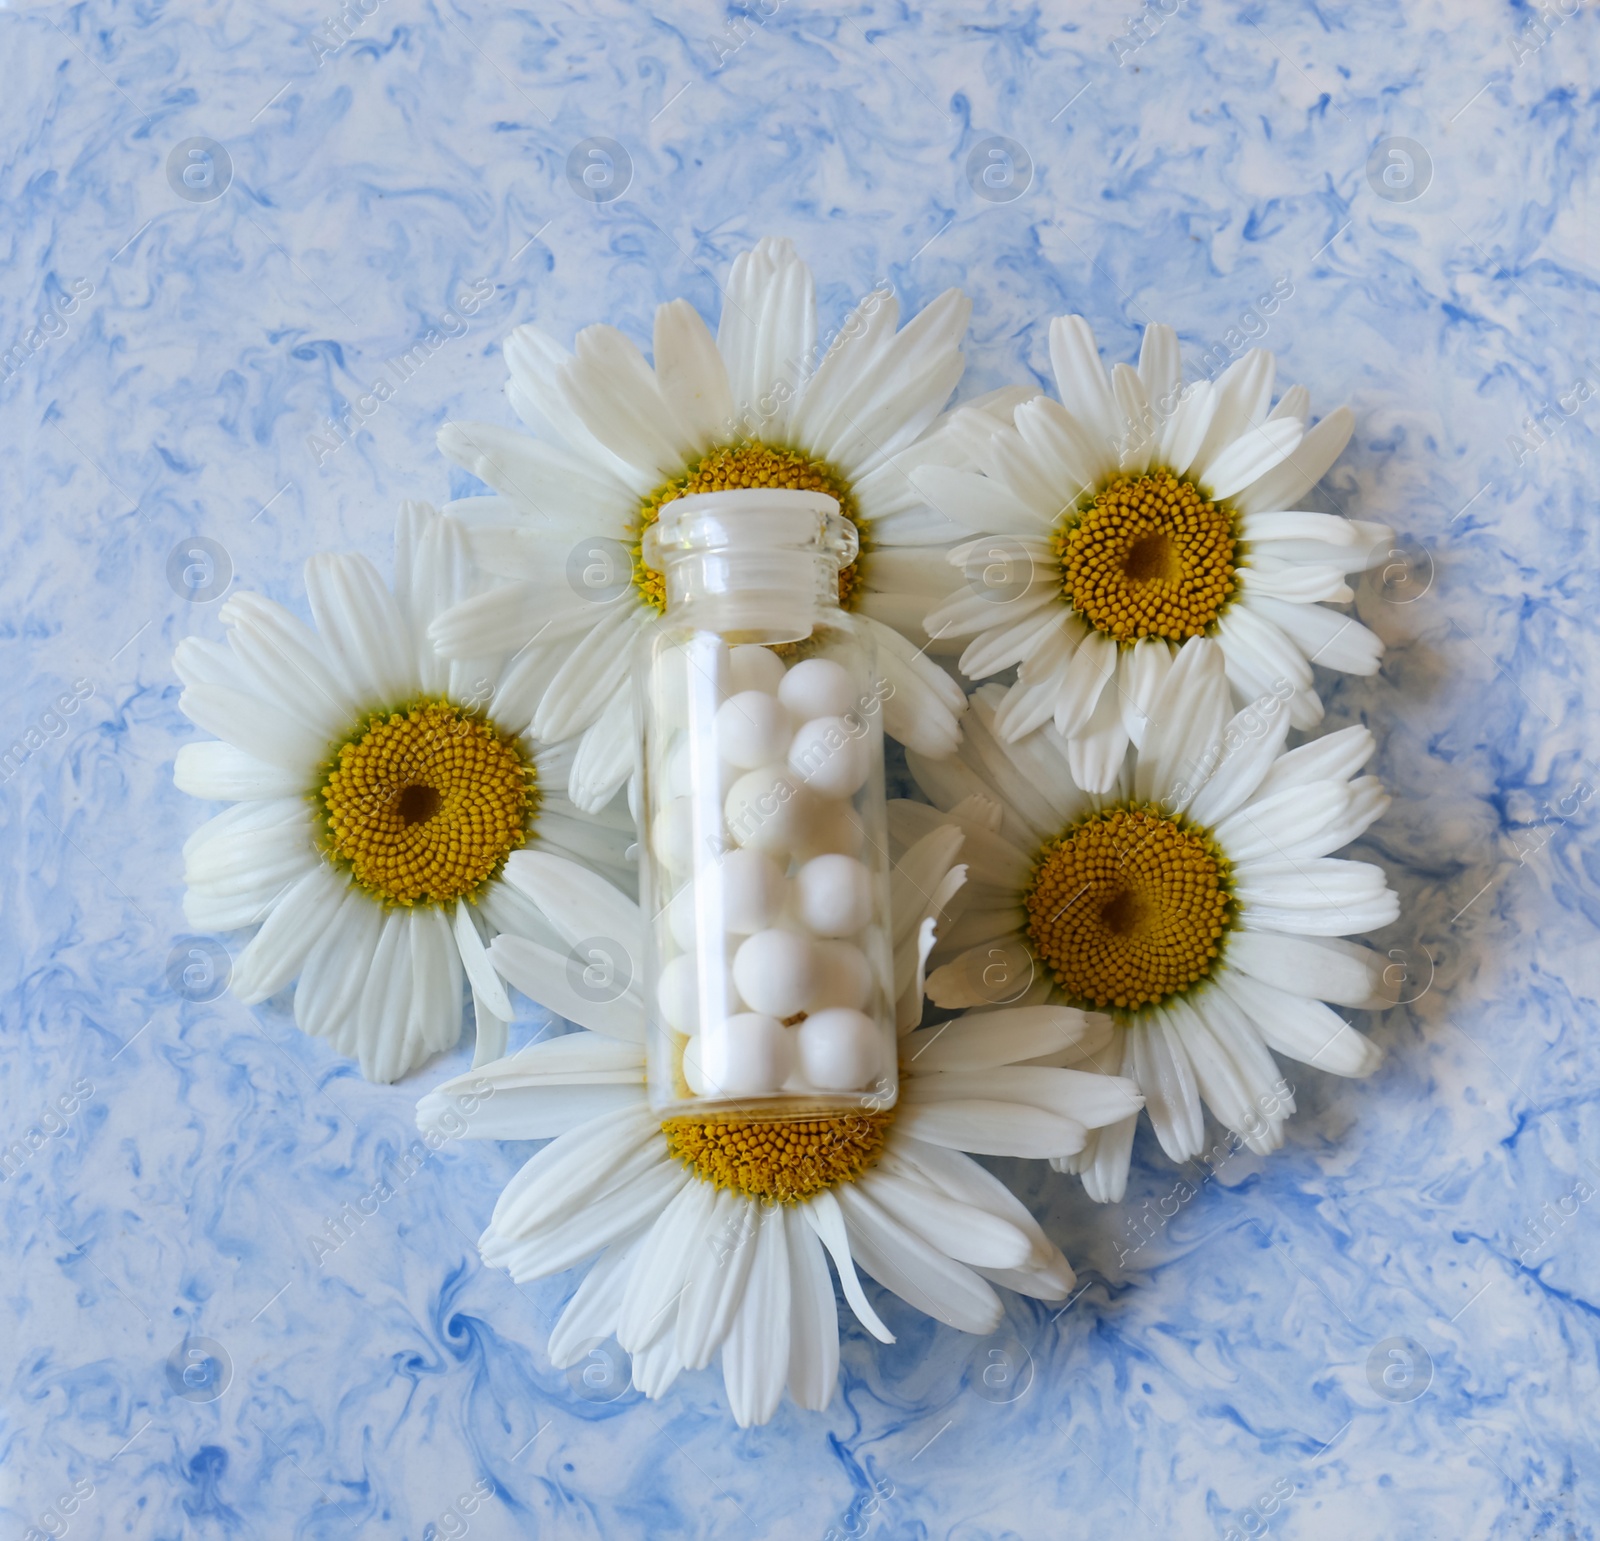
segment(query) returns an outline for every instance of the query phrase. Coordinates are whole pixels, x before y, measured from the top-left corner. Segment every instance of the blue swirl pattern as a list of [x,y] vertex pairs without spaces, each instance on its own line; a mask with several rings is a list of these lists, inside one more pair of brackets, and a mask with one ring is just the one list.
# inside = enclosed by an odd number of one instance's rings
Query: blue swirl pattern
[[[645,5],[351,0],[326,17],[285,5],[203,8],[87,2],[1,7],[0,476],[7,508],[0,616],[0,767],[4,1286],[0,1506],[7,1535],[164,1537],[1159,1536],[1593,1537],[1600,1501],[1591,1411],[1600,1395],[1600,1141],[1594,723],[1600,579],[1594,476],[1600,385],[1589,230],[1595,19],[1490,3],[1250,7],[1213,0],[1089,0],[1069,9]],[[1147,319],[1176,323],[1191,376],[1263,344],[1324,410],[1350,400],[1357,437],[1316,496],[1400,532],[1356,602],[1390,650],[1376,679],[1323,675],[1331,726],[1369,722],[1396,805],[1363,844],[1404,894],[1404,919],[1383,936],[1407,1005],[1368,1023],[1389,1059],[1367,1084],[1294,1073],[1300,1109],[1283,1152],[1170,1168],[1141,1129],[1126,1205],[1102,1210],[1045,1169],[997,1162],[1081,1270],[1081,1291],[1060,1309],[1014,1297],[996,1340],[968,1340],[873,1292],[897,1345],[847,1327],[833,1407],[737,1432],[713,1371],[686,1376],[659,1405],[630,1392],[613,1344],[570,1373],[550,1370],[543,1342],[573,1279],[520,1290],[478,1263],[474,1239],[527,1148],[418,1143],[415,1097],[470,1061],[471,1045],[386,1088],[297,1034],[282,999],[251,1013],[220,990],[231,944],[184,935],[180,844],[207,814],[170,784],[184,724],[169,658],[183,636],[218,636],[217,598],[243,585],[301,607],[300,562],[319,546],[387,556],[396,502],[481,491],[432,446],[446,417],[507,421],[499,340],[526,319],[562,337],[607,318],[647,346],[654,306],[682,294],[714,317],[730,258],[765,233],[790,234],[817,272],[824,329],[876,281],[892,283],[908,314],[954,283],[976,302],[962,397],[1046,375],[1048,318],[1081,311],[1112,359],[1132,359]],[[513,1043],[551,1026],[526,1013]]]

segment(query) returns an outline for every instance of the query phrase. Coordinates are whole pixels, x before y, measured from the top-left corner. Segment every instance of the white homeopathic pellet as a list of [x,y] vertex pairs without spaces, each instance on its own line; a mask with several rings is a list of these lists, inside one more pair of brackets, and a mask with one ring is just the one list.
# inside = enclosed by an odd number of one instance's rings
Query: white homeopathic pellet
[[719,860],[709,879],[718,885],[726,930],[733,934],[746,935],[774,926],[782,913],[788,896],[789,884],[777,862],[760,850],[739,849],[726,852]]
[[771,694],[778,693],[785,678],[785,668],[782,660],[767,647],[757,644],[736,645],[730,651],[728,672],[729,688],[732,693],[755,690]]
[[826,797],[843,799],[852,796],[865,782],[870,771],[871,757],[864,724],[859,718],[853,722],[841,716],[826,716],[808,720],[795,731],[788,752],[789,767],[812,790]]
[[690,796],[705,788],[713,788],[719,802],[738,775],[737,769],[728,766],[710,745],[701,746],[697,752],[691,735],[684,735],[666,759],[666,789],[669,796]]
[[745,773],[730,788],[725,805],[725,820],[730,835],[738,845],[777,856],[788,855],[804,832],[814,799],[785,765],[769,765]]
[[701,1069],[708,1096],[751,1096],[776,1092],[789,1076],[794,1066],[795,1042],[789,1031],[773,1015],[752,1012],[733,1015],[702,1034]]
[[[778,698],[798,721],[831,716],[844,716],[856,705],[856,691],[849,672],[834,660],[812,657],[799,662],[785,673],[777,687]],[[740,650],[735,648],[735,658]]]
[[859,947],[845,941],[823,940],[817,943],[818,974],[808,1010],[821,1011],[831,1007],[865,1008],[872,994],[872,971],[868,959]]
[[714,731],[719,754],[731,765],[747,771],[784,760],[793,736],[792,719],[775,695],[749,689],[732,696],[721,705],[716,713]]
[[[692,1036],[698,1032],[703,1014],[696,955],[686,953],[669,960],[661,970],[657,990],[657,1003],[666,1022],[677,1032]],[[735,1009],[738,999],[731,972],[728,968],[723,981],[724,1000],[710,1003],[711,1009],[720,1012]]]
[[800,867],[794,878],[797,915],[808,930],[818,937],[837,938],[854,935],[866,927],[872,916],[873,891],[871,874],[863,863],[851,856],[840,854],[824,854],[813,858]]
[[818,983],[818,958],[812,939],[802,933],[772,928],[750,935],[739,947],[734,957],[733,977],[742,1000],[756,1012],[764,1012],[781,1019],[806,1010]]
[[879,1053],[877,1028],[872,1019],[859,1010],[840,1007],[812,1013],[800,1024],[796,1032],[800,1074],[817,1090],[845,1092],[865,1088],[877,1075]]
[[688,796],[672,797],[662,806],[653,824],[651,842],[656,856],[674,873],[688,872],[693,866],[693,802]]
[[689,1039],[683,1050],[682,1065],[684,1079],[691,1093],[696,1096],[705,1096],[706,1088],[703,1068],[700,1062],[700,1052],[701,1038],[697,1036]]

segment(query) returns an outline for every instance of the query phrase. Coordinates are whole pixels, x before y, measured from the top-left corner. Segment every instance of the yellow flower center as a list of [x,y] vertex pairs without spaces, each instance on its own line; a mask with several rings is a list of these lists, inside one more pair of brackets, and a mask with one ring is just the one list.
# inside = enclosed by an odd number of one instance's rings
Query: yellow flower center
[[679,1117],[661,1124],[670,1154],[716,1188],[731,1188],[759,1200],[792,1204],[859,1177],[878,1160],[895,1115],[893,1109],[810,1120],[760,1121],[726,1117]]
[[1192,482],[1164,470],[1114,480],[1080,513],[1071,514],[1054,537],[1065,597],[1090,625],[1123,644],[1151,636],[1176,643],[1206,633],[1214,624],[1235,587],[1236,518],[1229,503],[1206,500]]
[[1025,899],[1028,937],[1060,988],[1075,1003],[1132,1010],[1179,994],[1210,975],[1232,917],[1233,903],[1229,893],[1230,865],[1206,833],[1161,814],[1154,806],[1134,804],[1093,814],[1044,847]]
[[445,700],[426,700],[372,715],[331,757],[316,800],[323,827],[322,846],[328,857],[351,872],[355,882],[385,902],[410,906],[419,902],[445,905],[472,894],[499,870],[509,853],[525,842],[539,801],[534,769],[515,742],[485,717]]
[[[856,528],[862,554],[867,548],[867,527],[859,515],[848,482],[834,467],[799,450],[753,442],[727,445],[711,450],[682,474],[661,485],[642,502],[632,545],[635,587],[647,605],[660,614],[666,604],[663,574],[645,565],[641,552],[642,535],[658,518],[663,505],[684,496],[744,488],[783,488],[825,493],[838,501],[841,512]],[[839,580],[839,600],[842,607],[850,609],[860,589],[860,554],[856,561],[841,569]]]

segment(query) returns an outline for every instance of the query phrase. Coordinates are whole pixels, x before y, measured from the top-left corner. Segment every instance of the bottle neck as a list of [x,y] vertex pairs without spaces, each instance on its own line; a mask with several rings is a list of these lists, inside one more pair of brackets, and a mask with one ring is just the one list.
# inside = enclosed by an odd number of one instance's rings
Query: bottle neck
[[683,498],[665,506],[659,524],[646,534],[645,561],[664,572],[667,621],[713,631],[738,640],[771,644],[804,639],[828,612],[838,613],[839,569],[856,555],[855,528],[838,513],[836,501],[822,494],[776,489],[752,489]]

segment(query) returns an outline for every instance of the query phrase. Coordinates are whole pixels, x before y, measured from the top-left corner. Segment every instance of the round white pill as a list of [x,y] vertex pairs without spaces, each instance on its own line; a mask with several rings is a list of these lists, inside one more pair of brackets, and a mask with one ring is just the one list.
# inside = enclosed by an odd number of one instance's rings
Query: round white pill
[[731,692],[759,691],[771,694],[778,693],[785,678],[785,670],[782,660],[767,647],[755,644],[743,644],[732,648],[729,657],[729,688]]
[[701,1057],[706,1097],[755,1096],[777,1092],[793,1069],[795,1046],[792,1035],[771,1015],[752,1012],[730,1016],[705,1033]]
[[714,785],[719,803],[737,775],[708,746],[697,755],[692,752],[689,739],[686,735],[675,747],[667,758],[665,781],[668,794],[675,797],[691,795],[698,786]]
[[818,961],[813,941],[802,933],[768,928],[747,938],[739,947],[733,962],[733,976],[740,996],[752,1009],[782,1019],[806,1010],[818,982]]
[[857,1009],[835,1008],[811,1014],[800,1024],[796,1032],[800,1073],[816,1089],[841,1092],[863,1089],[876,1078],[880,1051],[878,1030],[872,1019]]
[[773,926],[782,912],[787,896],[788,884],[781,869],[773,859],[758,849],[740,849],[727,852],[718,862],[712,880],[719,884],[724,927],[730,934],[747,935]]
[[732,696],[718,709],[715,720],[715,735],[719,753],[730,765],[747,770],[782,761],[789,747],[793,731],[788,713],[775,696],[751,689]]
[[[658,981],[657,1000],[663,1019],[677,1032],[692,1036],[698,1032],[703,1015],[722,1015],[737,1008],[738,999],[731,972],[726,972],[721,982],[722,999],[709,1001],[702,1007],[697,959],[694,953],[684,953],[672,959],[663,967]],[[713,992],[718,988],[714,980]]]
[[698,1036],[690,1039],[684,1048],[682,1059],[682,1067],[684,1079],[691,1093],[696,1096],[705,1096],[706,1082],[700,1059],[700,1048],[701,1040]]
[[688,872],[692,867],[693,837],[693,802],[688,796],[676,796],[668,799],[658,810],[652,823],[651,846],[658,859],[674,872]]
[[731,787],[725,803],[726,826],[733,840],[739,845],[776,856],[787,855],[805,828],[815,800],[784,765],[768,765],[742,775]]
[[796,909],[801,922],[815,935],[822,937],[841,937],[854,935],[866,927],[872,914],[872,880],[868,869],[854,857],[841,854],[825,854],[812,858],[800,868],[795,877]]
[[814,791],[829,798],[845,798],[853,795],[866,781],[870,768],[870,746],[864,721],[858,717],[852,722],[841,716],[827,716],[808,720],[795,732],[788,753],[789,767]]
[[815,1012],[837,1007],[864,1009],[870,999],[873,981],[870,963],[861,949],[848,942],[827,940],[817,942],[818,977],[808,1009]]
[[798,721],[848,714],[856,704],[856,692],[850,673],[834,660],[812,657],[797,663],[784,674],[777,688],[779,699]]
[[812,800],[789,848],[797,860],[803,863],[823,854],[834,853],[853,856],[860,854],[865,838],[864,830],[850,801],[814,798],[807,790],[805,795]]

